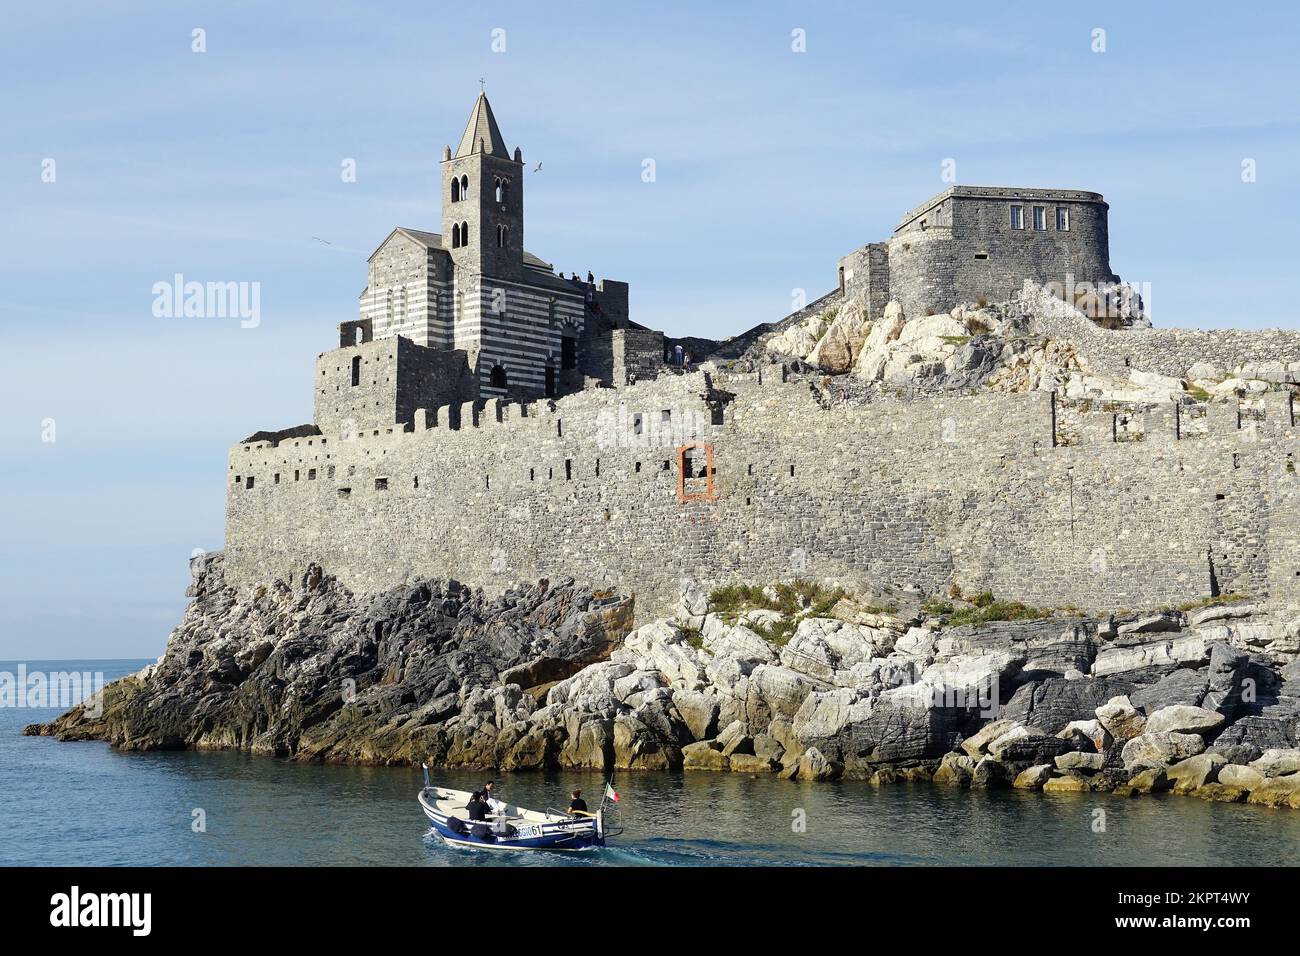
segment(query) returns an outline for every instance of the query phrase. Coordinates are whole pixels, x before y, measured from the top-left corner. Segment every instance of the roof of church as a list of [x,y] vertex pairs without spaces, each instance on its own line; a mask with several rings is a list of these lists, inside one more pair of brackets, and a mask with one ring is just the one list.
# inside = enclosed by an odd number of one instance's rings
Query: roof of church
[[509,159],[509,153],[485,93],[480,92],[456,152],[454,156],[459,157],[482,151]]
[[[400,232],[419,243],[427,248],[444,249],[442,235],[406,227],[396,227],[375,251],[377,253],[394,233]],[[523,261],[525,265],[548,271],[552,271],[552,264],[525,250],[523,254]],[[375,257],[373,252],[370,258]]]

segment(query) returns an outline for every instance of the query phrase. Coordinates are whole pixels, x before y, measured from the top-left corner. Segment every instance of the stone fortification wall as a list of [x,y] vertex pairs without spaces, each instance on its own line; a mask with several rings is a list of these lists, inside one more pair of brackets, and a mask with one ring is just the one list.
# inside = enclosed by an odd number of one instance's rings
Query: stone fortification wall
[[862,406],[822,407],[807,386],[770,369],[760,373],[708,377],[700,372],[524,405],[488,401],[416,411],[413,430],[396,425],[342,439],[333,434],[240,444],[231,448],[226,540],[232,581],[253,585],[316,561],[359,591],[380,588],[413,576],[451,575],[493,588],[537,576],[570,574],[636,592],[639,618],[669,610],[685,577],[717,582],[817,576],[860,589],[880,584],[975,588],[1042,606],[1072,605],[1100,610],[1178,603],[1232,590],[1290,600],[1300,597],[1300,497],[1290,392],[1266,393],[1244,415],[1238,403],[1210,405],[1194,430],[1170,408],[1065,407],[1048,392],[881,399]]

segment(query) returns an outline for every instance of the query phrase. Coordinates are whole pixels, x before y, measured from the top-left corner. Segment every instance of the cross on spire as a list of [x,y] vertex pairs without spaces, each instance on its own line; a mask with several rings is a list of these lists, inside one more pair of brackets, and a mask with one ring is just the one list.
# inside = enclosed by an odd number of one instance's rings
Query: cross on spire
[[485,92],[485,80],[482,78],[480,78],[479,81],[481,89],[481,92]]

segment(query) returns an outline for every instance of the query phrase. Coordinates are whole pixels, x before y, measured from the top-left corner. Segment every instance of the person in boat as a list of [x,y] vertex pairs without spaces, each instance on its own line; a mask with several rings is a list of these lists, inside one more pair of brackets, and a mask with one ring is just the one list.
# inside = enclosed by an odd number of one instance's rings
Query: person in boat
[[481,791],[476,791],[472,793],[466,806],[467,815],[469,822],[483,822],[487,820],[488,812],[488,805]]
[[495,781],[489,780],[485,784],[482,794],[483,799],[490,812],[497,813],[504,812],[506,805],[504,802],[496,798]]
[[571,796],[571,801],[568,810],[571,815],[576,816],[591,816],[587,804],[582,798],[581,793],[581,789],[573,789]]

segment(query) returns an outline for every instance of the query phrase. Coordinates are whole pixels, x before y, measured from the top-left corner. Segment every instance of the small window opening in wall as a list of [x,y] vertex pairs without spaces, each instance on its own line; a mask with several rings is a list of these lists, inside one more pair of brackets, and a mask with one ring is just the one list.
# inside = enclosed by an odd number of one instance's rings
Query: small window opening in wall
[[246,488],[251,490],[254,486],[254,476],[248,476],[246,483]]
[[633,416],[633,433],[636,435],[641,435],[643,430],[643,417],[641,413],[635,413]]
[[242,484],[242,476],[236,475],[234,479],[234,484],[237,486]]
[[388,490],[388,477],[378,477],[374,479],[374,486],[375,490]]
[[635,472],[640,473],[642,469],[642,463],[639,461],[635,461]]
[[661,411],[661,423],[666,424],[671,422],[671,409],[665,409]]
[[1226,495],[1222,493],[1216,493],[1215,498],[1216,501],[1221,501],[1226,499]]
[[548,467],[548,480],[553,480],[554,476],[554,471],[553,467]]
[[276,472],[273,476],[273,483],[278,484],[280,483],[280,474]]
[[313,468],[308,470],[308,480],[311,481],[316,479],[316,469]]
[[746,507],[747,506],[751,505],[751,500],[748,496],[745,500]]
[[490,489],[490,476],[485,474],[485,489]]
[[662,470],[666,471],[670,470],[671,464],[670,460],[663,460]]
[[1046,212],[1045,207],[1039,206],[1032,207],[1033,223],[1035,231],[1046,231]]
[[1059,231],[1069,231],[1070,227],[1069,209],[1062,207],[1057,207],[1055,212],[1056,218],[1056,229]]
[[529,472],[529,480],[531,481],[535,480],[535,469],[530,467]]
[[753,476],[753,467],[754,467],[752,463],[747,465],[747,475]]
[[792,463],[789,467],[789,476],[793,477],[795,473],[795,467]]
[[300,471],[295,469],[294,474],[294,481],[296,482],[300,480]]
[[1235,470],[1240,468],[1240,455],[1237,453],[1233,453],[1232,458],[1232,466]]
[[978,252],[973,255],[976,260],[986,260],[990,257],[987,252]]
[[600,477],[600,459],[595,459],[594,473],[596,477]]
[[565,461],[565,480],[567,481],[572,479],[572,461],[567,459]]
[[1024,228],[1023,206],[1019,205],[1010,205],[1010,228],[1019,230]]
[[351,386],[357,386],[360,384],[360,376],[361,360],[360,356],[352,357],[351,370]]
[[347,498],[350,496],[352,488],[348,487],[339,487],[338,490],[338,498]]
[[419,487],[419,478],[416,474],[413,478],[413,488],[418,489]]
[[327,469],[327,477],[331,479],[335,478],[335,473],[336,469],[334,465],[329,465]]
[[562,428],[562,419],[557,419],[556,424],[556,431],[557,437],[562,437],[563,433]]

